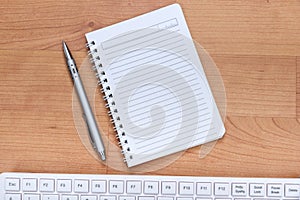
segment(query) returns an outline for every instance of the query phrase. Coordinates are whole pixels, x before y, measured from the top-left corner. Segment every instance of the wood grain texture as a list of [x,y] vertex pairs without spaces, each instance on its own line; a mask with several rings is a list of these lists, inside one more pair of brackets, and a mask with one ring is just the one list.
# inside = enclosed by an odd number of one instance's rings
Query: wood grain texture
[[297,96],[296,95],[297,103],[296,111],[297,113],[297,118],[300,118],[300,58],[298,55],[296,62],[297,68],[296,66],[297,70],[297,80],[296,84]]
[[262,56],[236,55],[232,56],[226,55],[212,55],[216,63],[220,70],[225,85],[227,101],[227,115],[232,116],[247,116],[280,117],[290,117],[294,118],[296,115],[296,86],[295,88],[297,70],[296,67],[296,57],[292,56]]
[[[169,165],[146,174],[220,176],[300,177],[300,127],[299,123],[300,109],[300,12],[300,1],[296,0],[287,1],[279,0],[255,0],[251,1],[233,0],[224,1],[210,0],[181,0],[177,2],[182,6],[192,36],[209,52],[219,68],[225,86],[227,98],[227,115],[225,123],[227,131],[225,135],[203,159],[199,157],[200,147],[189,149],[178,159]],[[130,0],[104,1],[42,1],[30,0],[26,1],[15,0],[11,1],[3,1],[0,7],[0,113],[0,172],[12,171],[78,173],[133,173],[129,171],[120,171],[96,161],[85,148],[78,135],[73,118],[72,102],[73,86],[66,67],[61,47],[61,39],[66,40],[79,66],[86,59],[85,41],[84,34],[175,2],[171,0],[163,1]],[[106,137],[113,141],[114,133],[101,97],[96,90],[94,99],[97,119]]]
[[186,18],[190,25],[189,27],[195,40],[201,43],[210,53],[225,54],[267,55],[281,55],[298,56],[300,43],[299,37],[300,25],[300,15],[299,11],[300,7],[298,0],[285,1],[277,0],[260,0],[246,1],[242,0],[226,1],[211,0],[193,1],[182,0],[182,5]]

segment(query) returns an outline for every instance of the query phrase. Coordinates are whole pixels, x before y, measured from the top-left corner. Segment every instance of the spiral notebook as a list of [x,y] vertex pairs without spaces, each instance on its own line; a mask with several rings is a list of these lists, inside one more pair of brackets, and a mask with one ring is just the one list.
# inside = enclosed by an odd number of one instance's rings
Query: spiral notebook
[[226,132],[212,94],[185,20],[182,10],[178,4],[173,4],[157,10],[86,34],[87,44],[90,50],[89,52],[95,65],[97,76],[112,119],[123,154],[128,167],[134,166],[221,138]]

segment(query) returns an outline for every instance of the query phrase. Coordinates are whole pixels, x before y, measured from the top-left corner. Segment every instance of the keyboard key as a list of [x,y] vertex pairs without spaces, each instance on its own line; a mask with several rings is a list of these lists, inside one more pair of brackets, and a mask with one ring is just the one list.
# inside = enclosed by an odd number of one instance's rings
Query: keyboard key
[[28,191],[33,192],[37,191],[37,179],[23,179],[22,184],[23,188],[22,186],[23,191]]
[[261,183],[251,183],[249,189],[250,190],[249,195],[252,197],[261,197],[265,196],[265,185]]
[[47,194],[42,196],[42,200],[59,200],[59,196],[55,194]]
[[86,196],[88,195],[82,195],[80,199],[81,200],[97,200],[97,196],[92,195]]
[[141,181],[127,181],[127,187],[126,185],[127,191],[127,193],[130,194],[140,194],[142,191],[142,185]]
[[5,190],[10,191],[19,191],[20,189],[20,179],[16,178],[6,178],[5,181]]
[[72,190],[72,181],[70,180],[57,180],[57,191],[60,192],[71,192]]
[[285,197],[299,197],[300,195],[300,185],[296,184],[285,184]]
[[267,196],[272,197],[278,197],[282,196],[282,185],[280,184],[267,184]]
[[229,184],[227,183],[215,183],[214,192],[215,190],[215,195],[218,196],[228,196],[230,193]]
[[193,200],[193,197],[177,197],[177,200]]
[[40,183],[39,184],[41,193],[42,192],[54,192],[54,179],[40,179]]
[[211,189],[211,183],[209,182],[197,182],[196,186],[197,190],[196,188],[196,194],[200,196],[210,196],[212,194]]
[[164,181],[162,183],[162,192],[160,192],[164,195],[175,195],[176,193],[176,182],[172,181],[174,182],[170,182]]
[[159,182],[157,181],[145,181],[144,184],[144,193],[147,194],[158,194],[159,190]]
[[251,200],[251,198],[234,198],[234,200]]
[[133,196],[119,196],[119,200],[135,200],[135,197]]
[[162,197],[160,196],[156,199],[159,200],[174,200],[174,198],[172,197],[164,197],[166,196]]
[[78,196],[76,195],[62,195],[61,198],[61,200],[79,200]]
[[117,199],[116,196],[108,195],[100,195],[100,200],[116,200]]
[[155,197],[153,196],[140,196],[139,195],[138,200],[155,200]]
[[200,197],[198,198],[197,196],[196,200],[212,200],[212,198],[206,197]]
[[79,193],[88,193],[89,191],[89,181],[87,180],[75,180],[74,183],[74,192]]
[[5,200],[21,200],[21,194],[6,194],[5,196]]
[[[263,197],[265,198],[252,198],[252,200],[287,200],[287,199],[275,198],[269,198],[265,197],[267,198]],[[300,200],[298,199],[288,199],[289,200]]]
[[38,194],[24,194],[23,199],[24,200],[40,200],[40,195]]
[[230,198],[215,198],[215,200],[233,200]]
[[232,196],[246,196],[247,194],[247,184],[245,183],[232,183]]
[[192,182],[179,182],[179,194],[184,195],[193,195],[194,193],[194,183]]
[[106,191],[106,181],[102,180],[93,180],[91,184],[92,187],[91,188],[92,192],[95,193],[105,193]]
[[124,191],[124,181],[117,181],[113,180],[115,181],[110,181],[109,184],[109,192],[113,194],[122,194]]

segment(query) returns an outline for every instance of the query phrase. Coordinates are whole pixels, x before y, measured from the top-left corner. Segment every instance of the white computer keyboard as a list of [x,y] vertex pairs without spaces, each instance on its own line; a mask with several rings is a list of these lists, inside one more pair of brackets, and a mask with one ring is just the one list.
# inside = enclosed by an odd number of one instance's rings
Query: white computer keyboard
[[294,199],[299,199],[300,189],[300,178],[293,179],[267,178],[231,178],[184,176],[160,176],[138,175],[98,175],[76,174],[53,174],[31,173],[4,173],[0,175],[0,200],[214,200],[228,200],[232,199],[237,200],[248,200],[253,199],[257,200]]

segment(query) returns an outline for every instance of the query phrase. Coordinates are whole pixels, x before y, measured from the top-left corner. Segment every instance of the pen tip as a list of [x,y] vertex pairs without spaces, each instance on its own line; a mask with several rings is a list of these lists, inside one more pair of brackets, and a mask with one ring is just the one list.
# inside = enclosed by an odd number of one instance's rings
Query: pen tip
[[62,45],[64,49],[67,49],[67,46],[64,40],[62,40]]
[[67,59],[67,60],[72,59],[73,59],[73,58],[68,48],[66,43],[62,40],[63,50],[65,55]]
[[101,160],[104,161],[106,160],[106,157],[104,151],[99,152],[100,154]]

